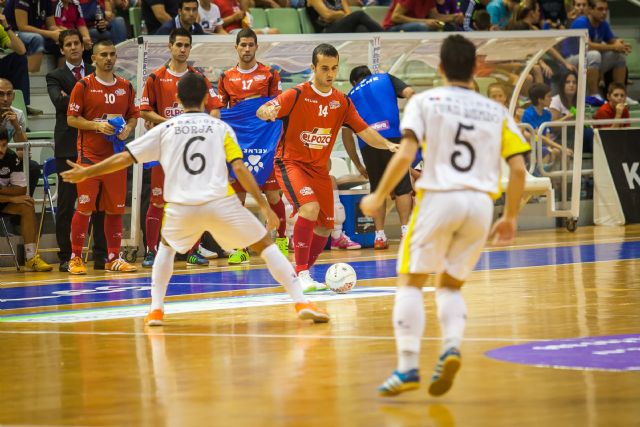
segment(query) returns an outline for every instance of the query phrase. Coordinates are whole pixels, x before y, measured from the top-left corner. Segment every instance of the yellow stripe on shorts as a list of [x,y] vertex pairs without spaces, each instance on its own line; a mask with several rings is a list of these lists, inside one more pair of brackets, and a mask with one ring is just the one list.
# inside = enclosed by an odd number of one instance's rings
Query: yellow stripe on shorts
[[410,258],[410,242],[413,232],[419,211],[424,194],[424,190],[418,189],[416,196],[416,203],[413,209],[410,220],[408,226],[407,232],[401,244],[401,264],[399,270],[399,274],[409,274]]

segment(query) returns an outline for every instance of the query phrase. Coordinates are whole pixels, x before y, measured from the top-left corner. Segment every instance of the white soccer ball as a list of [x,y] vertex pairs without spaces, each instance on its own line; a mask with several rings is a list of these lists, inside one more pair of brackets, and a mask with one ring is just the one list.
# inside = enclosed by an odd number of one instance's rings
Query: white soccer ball
[[337,293],[346,293],[352,289],[356,285],[357,277],[355,270],[347,263],[337,263],[330,266],[325,275],[325,281],[328,287],[333,291]]

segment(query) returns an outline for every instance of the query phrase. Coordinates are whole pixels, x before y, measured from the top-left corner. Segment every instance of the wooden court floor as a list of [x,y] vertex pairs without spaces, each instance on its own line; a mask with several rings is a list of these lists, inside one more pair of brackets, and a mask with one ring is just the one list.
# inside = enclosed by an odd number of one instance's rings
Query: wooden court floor
[[[359,297],[314,297],[334,316],[328,325],[315,325],[298,321],[290,304],[231,305],[227,308],[189,311],[191,301],[267,297],[283,290],[269,287],[201,292],[197,286],[185,287],[195,292],[168,298],[177,305],[185,303],[183,311],[167,315],[167,324],[160,328],[145,328],[141,316],[57,322],[55,317],[27,317],[44,313],[101,313],[113,308],[147,303],[146,299],[121,298],[133,277],[145,280],[149,272],[134,276],[108,276],[103,300],[38,306],[39,290],[61,284],[77,291],[104,282],[106,273],[94,272],[69,284],[67,275],[0,272],[0,418],[0,425],[149,426],[614,426],[640,426],[640,323],[640,225],[614,228],[579,228],[575,234],[559,230],[522,232],[514,246],[504,249],[487,247],[487,260],[499,255],[501,260],[481,263],[464,288],[468,316],[462,368],[451,391],[438,399],[428,396],[426,386],[441,347],[432,290],[425,291],[426,325],[421,363],[422,389],[392,398],[377,397],[375,389],[395,367],[394,340],[391,322],[393,277],[389,270],[396,251],[325,252],[320,262],[350,261],[362,277],[357,288],[366,292]],[[210,274],[227,273],[241,282],[260,270],[259,258],[253,257],[251,267],[229,269],[221,259],[208,268],[190,269],[176,263],[179,280],[205,283]],[[521,362],[499,360],[485,353],[532,344],[576,354],[541,362],[533,357]],[[579,354],[588,344],[558,344],[562,340],[604,336],[591,347],[603,346],[607,342],[626,342],[624,349]],[[622,351],[628,369],[588,368],[593,359],[613,361]],[[571,358],[578,366],[562,367]],[[637,338],[619,339],[613,336],[633,335]],[[21,316],[31,321],[13,322]],[[31,297],[15,298],[21,292]]]

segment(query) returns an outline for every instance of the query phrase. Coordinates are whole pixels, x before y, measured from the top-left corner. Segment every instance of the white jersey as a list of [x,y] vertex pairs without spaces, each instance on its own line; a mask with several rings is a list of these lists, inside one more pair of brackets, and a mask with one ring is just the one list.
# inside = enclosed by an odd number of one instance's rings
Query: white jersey
[[413,131],[421,143],[424,165],[421,176],[416,183],[417,188],[433,191],[474,190],[497,195],[501,192],[500,188],[501,156],[507,159],[512,156],[530,151],[530,147],[521,134],[514,120],[503,106],[473,91],[457,87],[448,86],[429,90],[412,97],[406,106],[400,129]]
[[205,113],[185,113],[158,125],[139,138],[128,144],[126,148],[138,163],[159,161],[165,173],[164,188],[164,198],[167,202],[186,205],[199,205],[234,194],[228,179],[227,164],[236,159],[242,159],[243,155],[232,128],[220,120]]
[[211,2],[210,4],[210,8],[207,12],[200,4],[198,8],[198,13],[200,17],[200,23],[202,27],[205,31],[214,31],[216,27],[223,25],[223,22],[221,16],[220,11],[218,7],[215,3]]

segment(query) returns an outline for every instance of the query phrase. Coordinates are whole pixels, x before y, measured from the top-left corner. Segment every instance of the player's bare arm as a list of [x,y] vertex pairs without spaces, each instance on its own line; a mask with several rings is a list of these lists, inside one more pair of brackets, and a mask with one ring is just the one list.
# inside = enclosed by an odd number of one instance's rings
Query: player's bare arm
[[497,245],[506,245],[511,243],[515,237],[517,226],[517,216],[519,211],[523,193],[526,175],[526,168],[524,158],[521,154],[509,158],[508,162],[510,169],[508,186],[506,190],[506,200],[504,213],[493,226],[490,235],[493,239],[493,243]]
[[134,159],[128,151],[123,151],[108,158],[96,164],[86,167],[81,166],[71,161],[67,161],[68,165],[73,168],[60,174],[65,182],[75,183],[81,182],[89,178],[107,174],[118,171],[127,167],[134,163]]
[[254,177],[244,164],[243,160],[238,158],[231,163],[234,172],[238,180],[243,187],[257,202],[261,210],[267,221],[267,230],[273,230],[277,228],[280,221],[277,215],[270,207],[267,201],[263,196],[261,191]]
[[367,127],[366,129],[356,134],[361,138],[369,145],[372,147],[385,150],[388,150],[392,152],[397,152],[399,148],[397,144],[392,143],[378,133],[377,131],[370,127]]
[[154,124],[158,124],[168,120],[168,119],[158,114],[157,112],[153,111],[146,110],[142,110],[140,111],[141,117],[145,122],[149,122]]
[[417,151],[419,147],[419,143],[415,134],[409,130],[405,130],[397,152],[392,158],[386,168],[382,178],[375,192],[363,198],[360,205],[363,213],[366,215],[374,215],[378,209],[382,206],[386,198],[400,181],[406,173],[415,157]]
[[[16,196],[23,195],[27,194],[27,187],[25,186],[7,185],[8,186],[4,186],[0,187],[0,197],[3,196],[7,196],[11,197]],[[0,200],[0,202],[3,202],[8,200]]]
[[103,134],[108,135],[113,135],[115,131],[114,127],[107,122],[100,122],[88,120],[83,117],[79,116],[67,116],[67,122],[68,126],[76,128],[80,130],[92,131],[96,131]]
[[274,121],[277,117],[281,107],[279,104],[272,104],[271,102],[267,102],[258,109],[256,113],[257,117],[265,121]]

